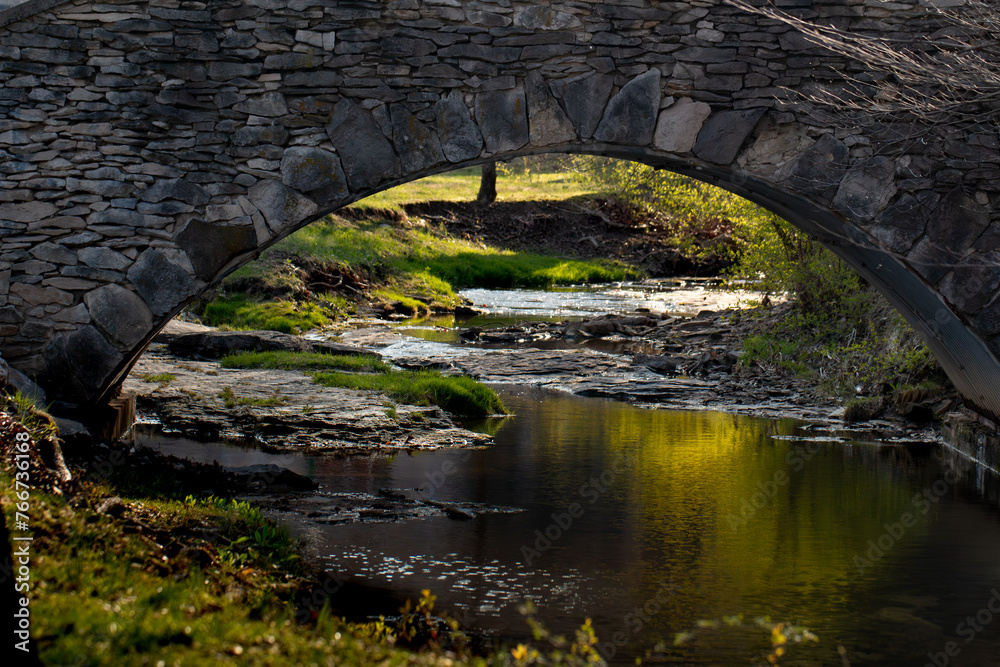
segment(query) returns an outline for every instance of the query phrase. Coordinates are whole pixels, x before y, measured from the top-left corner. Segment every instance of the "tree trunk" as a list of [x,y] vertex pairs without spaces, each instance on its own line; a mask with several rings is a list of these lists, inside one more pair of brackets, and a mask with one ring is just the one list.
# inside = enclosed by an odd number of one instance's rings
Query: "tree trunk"
[[482,165],[481,185],[477,197],[477,203],[481,205],[489,205],[496,201],[497,196],[496,187],[496,162],[491,162]]

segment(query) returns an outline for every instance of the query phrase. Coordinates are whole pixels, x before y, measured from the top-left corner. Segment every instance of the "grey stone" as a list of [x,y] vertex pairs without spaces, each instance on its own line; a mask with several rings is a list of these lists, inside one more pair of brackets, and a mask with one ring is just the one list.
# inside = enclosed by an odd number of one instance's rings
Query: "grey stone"
[[550,7],[536,5],[519,10],[515,16],[514,23],[519,26],[531,30],[562,30],[580,26],[581,22],[575,15],[558,11]]
[[288,108],[284,95],[277,92],[270,92],[246,100],[233,106],[234,111],[260,116],[271,117],[282,116],[288,114]]
[[85,304],[81,303],[72,307],[63,309],[50,315],[51,319],[55,322],[85,324],[91,321],[88,309]]
[[830,202],[836,193],[840,182],[847,170],[849,149],[846,145],[831,134],[826,134],[795,160],[786,179],[786,185],[790,190],[815,199],[821,202]]
[[711,107],[703,102],[697,102],[687,98],[681,98],[660,114],[653,140],[654,145],[664,151],[675,153],[687,153],[694,147],[699,133],[711,112]]
[[1000,334],[1000,296],[998,296],[977,315],[973,323],[977,331],[986,337],[993,337]]
[[955,307],[962,313],[979,313],[994,295],[1000,280],[1000,265],[996,254],[991,252],[988,256],[974,255],[965,258],[937,284],[939,292]]
[[289,228],[301,223],[318,212],[318,205],[308,198],[275,180],[265,179],[254,185],[248,192],[247,197],[259,210],[264,217],[270,230],[278,236]]
[[594,136],[597,141],[637,146],[645,146],[650,144],[657,120],[661,97],[660,81],[661,75],[658,69],[653,68],[629,81],[609,102]]
[[208,66],[208,75],[213,80],[226,82],[236,78],[256,78],[262,73],[262,65],[258,63],[230,62],[220,61],[211,61]]
[[94,389],[102,387],[123,360],[123,356],[95,327],[88,325],[65,336],[63,347],[68,370],[79,383]]
[[400,172],[400,164],[391,144],[382,132],[370,113],[366,112],[349,99],[343,98],[335,106],[333,115],[325,131],[341,157],[341,162],[352,191],[357,192],[373,188],[381,182],[397,177]]
[[442,144],[442,149],[449,162],[462,162],[476,158],[480,155],[483,145],[482,135],[478,127],[472,119],[468,108],[462,98],[461,93],[455,92],[436,103],[437,122],[439,138]]
[[198,277],[207,282],[212,282],[231,261],[256,249],[258,242],[253,228],[249,226],[238,226],[214,224],[198,220],[191,220],[177,236],[177,243],[184,250],[191,262]]
[[590,139],[594,134],[603,116],[614,85],[614,77],[603,74],[594,74],[568,83],[554,82],[552,86],[566,113],[573,123],[581,139]]
[[412,172],[420,171],[446,161],[437,133],[413,116],[403,104],[394,104],[389,107],[392,126],[393,140],[402,163],[407,165],[407,170]]
[[510,90],[485,92],[476,95],[475,110],[476,119],[486,145],[487,152],[496,153],[515,150],[525,145],[529,139],[529,130],[525,97],[523,87]]
[[344,200],[350,196],[346,178],[339,159],[335,154],[319,148],[300,146],[285,149],[281,163],[282,183],[308,195],[323,207],[328,207]]
[[574,125],[562,109],[552,93],[549,86],[539,72],[536,70],[531,72],[525,80],[524,87],[528,109],[530,141],[533,145],[544,146],[574,141],[577,137]]
[[50,287],[42,287],[37,285],[21,283],[13,283],[10,288],[10,293],[19,296],[27,303],[31,305],[36,305],[57,304],[63,306],[68,306],[72,304],[74,299],[72,294],[56,288]]
[[929,238],[924,238],[907,254],[907,261],[930,285],[935,285],[948,274],[961,258],[957,255],[943,248],[937,247]]
[[231,142],[234,146],[242,147],[263,144],[282,146],[287,142],[289,136],[288,132],[283,126],[275,124],[276,125],[265,125],[249,126],[241,128],[232,135]]
[[935,246],[960,255],[966,251],[988,226],[990,221],[989,211],[964,192],[960,187],[956,187],[946,194],[929,218],[927,228],[927,237]]
[[756,127],[767,109],[757,108],[740,111],[727,111],[719,112],[710,117],[698,135],[698,139],[693,149],[694,154],[703,159],[719,164],[728,165],[735,159],[741,147]]
[[870,220],[887,205],[896,192],[895,179],[896,166],[894,162],[883,156],[876,156],[851,168],[844,177],[832,202],[834,209],[857,220],[866,221]]
[[76,265],[78,262],[77,253],[73,251],[52,243],[44,243],[32,248],[29,252],[37,259],[46,262],[51,262],[56,264],[71,265]]
[[924,234],[927,217],[930,211],[917,197],[907,193],[881,213],[876,220],[876,224],[870,229],[870,233],[888,250],[898,253],[906,253],[912,248],[914,243]]
[[59,209],[54,205],[47,202],[33,201],[29,202],[16,204],[4,204],[0,205],[0,220],[4,220],[14,222],[34,222],[48,218],[55,214]]
[[145,301],[154,315],[158,317],[166,315],[198,292],[197,287],[193,279],[184,268],[170,259],[165,252],[157,248],[150,248],[141,253],[127,273],[128,278]]
[[152,186],[139,193],[139,197],[143,202],[157,203],[167,199],[172,199],[196,206],[202,206],[208,203],[211,198],[210,192],[201,187],[184,179],[177,178],[156,181]]
[[152,313],[145,303],[136,293],[117,285],[112,284],[97,288],[83,297],[93,323],[114,342],[121,351],[129,351],[141,342],[152,329]]

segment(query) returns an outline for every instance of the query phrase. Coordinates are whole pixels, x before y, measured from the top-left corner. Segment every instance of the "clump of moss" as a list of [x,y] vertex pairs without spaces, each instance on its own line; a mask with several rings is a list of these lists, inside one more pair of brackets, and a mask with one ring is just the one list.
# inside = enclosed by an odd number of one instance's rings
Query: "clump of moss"
[[345,370],[359,372],[387,372],[391,367],[375,355],[339,355],[316,353],[277,351],[270,352],[241,352],[223,357],[219,362],[224,368],[243,369],[316,370]]
[[434,371],[401,371],[382,374],[368,375],[337,373],[319,373],[314,376],[314,382],[325,386],[384,392],[396,400],[414,405],[436,405],[454,414],[474,416],[483,416],[508,413],[505,405],[494,391],[469,377],[459,376],[444,376]]
[[211,326],[218,326],[222,328],[242,330],[267,329],[292,334],[299,334],[308,330],[329,325],[330,320],[323,308],[319,305],[311,302],[299,303],[288,301],[270,301],[266,302],[252,301],[243,294],[217,299],[206,305],[201,315],[202,322]]

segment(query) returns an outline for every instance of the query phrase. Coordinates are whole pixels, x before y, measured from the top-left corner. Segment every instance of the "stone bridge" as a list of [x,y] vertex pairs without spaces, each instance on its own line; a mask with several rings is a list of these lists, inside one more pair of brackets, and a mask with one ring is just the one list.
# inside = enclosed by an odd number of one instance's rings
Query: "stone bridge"
[[[1000,148],[995,130],[860,124],[810,108],[787,91],[838,85],[838,71],[858,71],[857,66],[812,46],[791,29],[713,0],[553,0],[539,3],[516,0],[157,0],[100,2],[32,0],[0,14],[0,352],[11,365],[36,378],[56,400],[85,406],[109,398],[155,333],[196,296],[277,240],[343,205],[408,180],[487,161],[545,152],[586,153],[631,159],[714,183],[765,206],[819,239],[876,286],[924,337],[970,406],[1000,416],[999,222],[991,204],[1000,194]],[[800,15],[861,32],[912,40],[940,28],[920,5],[872,0],[778,0]]]

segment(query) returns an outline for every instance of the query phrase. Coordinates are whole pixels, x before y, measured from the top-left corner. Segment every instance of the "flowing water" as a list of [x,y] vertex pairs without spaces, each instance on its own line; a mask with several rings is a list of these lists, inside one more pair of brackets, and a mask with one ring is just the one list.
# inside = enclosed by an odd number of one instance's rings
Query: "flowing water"
[[[327,459],[299,454],[271,455],[231,447],[153,439],[162,450],[235,465],[274,462],[313,477],[327,491],[377,492],[380,488],[419,489],[434,500],[487,503],[520,509],[518,513],[482,514],[467,522],[434,517],[397,523],[320,525],[295,517],[283,518],[294,531],[306,535],[334,572],[346,579],[339,602],[361,612],[389,613],[427,588],[439,597],[437,605],[467,625],[512,643],[531,638],[517,607],[530,599],[537,607],[537,618],[554,631],[569,634],[588,617],[593,621],[604,657],[622,665],[646,655],[675,664],[764,664],[771,635],[753,625],[755,616],[806,626],[820,641],[789,648],[790,664],[843,665],[838,646],[853,665],[1000,665],[1000,617],[1000,559],[1000,523],[994,502],[996,476],[933,445],[917,449],[847,439],[791,421],[769,421],[710,412],[653,411],[611,401],[506,386],[498,390],[515,415],[500,426],[494,445],[486,449],[398,454],[390,458]],[[735,625],[704,623],[738,614],[745,620]],[[675,633],[693,630],[690,641],[674,647]]]

